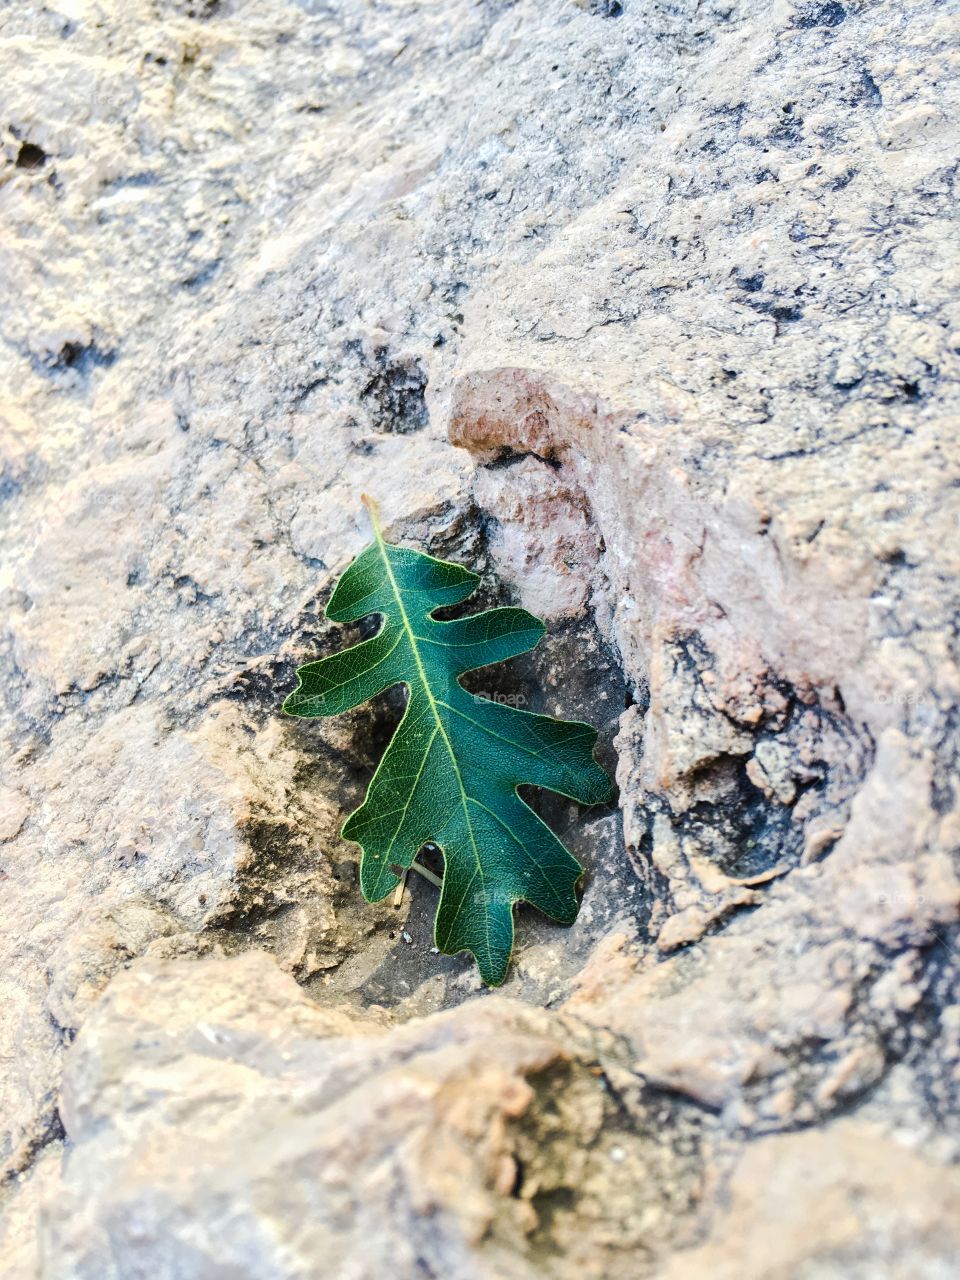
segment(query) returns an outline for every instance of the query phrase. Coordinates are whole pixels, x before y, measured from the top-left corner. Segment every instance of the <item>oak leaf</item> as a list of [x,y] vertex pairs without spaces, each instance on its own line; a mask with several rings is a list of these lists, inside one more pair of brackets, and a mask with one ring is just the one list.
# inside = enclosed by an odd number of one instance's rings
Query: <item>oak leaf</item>
[[598,733],[590,725],[531,713],[467,692],[459,681],[464,674],[534,649],[545,631],[543,622],[522,608],[500,607],[449,621],[436,620],[434,612],[465,601],[476,589],[480,576],[463,567],[383,540],[373,504],[368,501],[375,539],[340,576],[325,611],[327,619],[346,624],[377,613],[383,622],[376,634],[353,647],[298,668],[298,686],[282,705],[285,713],[306,718],[344,713],[398,683],[409,690],[405,712],[372,778],[362,805],[346,819],[341,835],[361,845],[360,884],[365,898],[372,903],[390,894],[426,843],[440,847],[444,869],[434,931],[436,947],[443,953],[471,952],[485,984],[498,986],[506,976],[514,940],[513,906],[523,900],[559,923],[571,924],[578,912],[576,888],[583,867],[517,793],[520,785],[545,788],[587,805],[610,799],[610,780],[592,756]]

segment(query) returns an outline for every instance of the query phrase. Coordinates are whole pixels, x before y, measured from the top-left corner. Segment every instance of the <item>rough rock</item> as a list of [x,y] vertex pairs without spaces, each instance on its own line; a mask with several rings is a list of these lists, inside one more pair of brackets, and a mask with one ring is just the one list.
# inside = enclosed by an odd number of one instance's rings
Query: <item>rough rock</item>
[[956,1227],[960,1184],[954,1174],[945,1179],[941,1168],[889,1141],[867,1127],[842,1120],[824,1130],[766,1138],[749,1149],[729,1182],[729,1205],[705,1244],[678,1257],[663,1272],[664,1280],[731,1280],[743,1276],[828,1278],[841,1275],[856,1280],[887,1274],[914,1280],[946,1274],[960,1256],[960,1241]]
[[[336,1260],[339,1275],[577,1276],[937,1277],[955,1274],[960,1024],[956,1002],[960,833],[957,620],[960,510],[960,259],[956,253],[957,19],[947,6],[735,0],[386,3],[139,0],[14,1],[0,13],[0,310],[5,356],[0,368],[0,741],[0,1244],[10,1277],[307,1276]],[[551,623],[536,654],[471,678],[475,692],[599,725],[601,758],[619,783],[617,806],[589,814],[554,796],[535,800],[586,867],[583,909],[569,931],[521,912],[514,968],[501,996],[483,993],[467,960],[432,951],[433,889],[418,879],[398,906],[359,901],[355,847],[339,839],[401,708],[395,693],[327,725],[278,718],[296,664],[353,638],[321,620],[335,578],[368,539],[360,493],[379,498],[389,535],[481,570],[483,599],[523,601]]]
[[[494,998],[388,1028],[376,1020],[320,1009],[263,953],[251,952],[229,960],[139,962],[115,980],[76,1038],[63,1088],[62,1112],[70,1151],[44,1226],[43,1250],[51,1273],[104,1279],[150,1273],[188,1278],[216,1274],[326,1276],[335,1258],[337,1275],[350,1280],[389,1271],[403,1275],[536,1276],[560,1251],[592,1276],[629,1276],[632,1264],[622,1248],[624,1235],[646,1248],[663,1232],[662,1206],[689,1213],[699,1172],[692,1141],[685,1157],[659,1136],[642,1106],[633,1105],[625,1132],[601,1065],[560,1019],[525,1004]],[[590,1239],[579,1238],[578,1212],[590,1216]]]

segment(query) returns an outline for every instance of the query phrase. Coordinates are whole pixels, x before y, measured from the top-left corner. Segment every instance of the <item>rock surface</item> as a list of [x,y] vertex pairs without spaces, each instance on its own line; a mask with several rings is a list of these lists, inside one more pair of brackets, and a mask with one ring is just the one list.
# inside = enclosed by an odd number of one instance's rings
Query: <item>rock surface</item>
[[[0,783],[0,1247],[10,1280],[368,1277],[748,1277],[760,1280],[954,1276],[960,1266],[960,1087],[957,581],[960,564],[960,268],[954,221],[958,127],[957,20],[945,5],[548,0],[381,4],[68,0],[44,8],[15,1],[0,12],[0,315],[0,492],[3,701]],[[379,498],[390,536],[482,569],[486,599],[518,599],[550,620],[537,653],[472,679],[478,692],[597,724],[620,802],[599,814],[547,797],[542,812],[587,867],[583,910],[569,931],[521,912],[516,961],[502,994],[483,992],[467,959],[432,954],[432,889],[412,884],[401,906],[363,904],[341,819],[359,800],[399,711],[395,695],[328,723],[285,723],[276,714],[297,662],[344,643],[321,613],[336,576],[368,539],[359,493]]]

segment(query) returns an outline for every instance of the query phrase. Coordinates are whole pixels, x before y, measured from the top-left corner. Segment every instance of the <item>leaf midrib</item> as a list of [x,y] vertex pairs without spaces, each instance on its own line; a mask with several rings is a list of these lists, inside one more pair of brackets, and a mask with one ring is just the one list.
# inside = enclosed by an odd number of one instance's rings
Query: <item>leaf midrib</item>
[[[426,695],[438,729],[447,749],[460,792],[464,817],[476,864],[476,874],[480,877],[483,893],[486,898],[485,880],[481,861],[469,814],[468,799],[458,762],[430,686],[425,667],[420,655],[416,636],[411,626],[399,588],[389,560],[378,521],[374,519],[373,524],[376,541],[400,614],[402,623],[417,667],[423,689]],[[483,912],[485,926],[488,960],[493,956],[489,930],[489,911]],[[462,899],[455,914],[455,919],[462,905]]]

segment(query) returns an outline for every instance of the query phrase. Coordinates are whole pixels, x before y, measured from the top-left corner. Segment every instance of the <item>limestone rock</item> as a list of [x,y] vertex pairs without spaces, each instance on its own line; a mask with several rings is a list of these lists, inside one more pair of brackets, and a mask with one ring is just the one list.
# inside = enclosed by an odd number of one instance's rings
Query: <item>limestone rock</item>
[[[0,11],[0,299],[5,345],[0,371],[0,745],[0,1242],[16,1280],[310,1274],[634,1280],[661,1275],[953,1276],[958,1120],[958,672],[960,272],[954,230],[958,91],[956,17],[940,4],[604,2],[68,0],[54,8],[15,0]],[[400,905],[361,902],[354,846],[339,839],[403,706],[396,692],[331,723],[279,719],[296,664],[356,638],[322,620],[333,581],[368,539],[362,492],[379,499],[389,535],[478,569],[481,601],[524,601],[551,623],[535,654],[477,675],[476,694],[595,723],[618,802],[591,814],[556,796],[535,799],[586,868],[583,907],[570,930],[519,913],[515,963],[501,996],[482,992],[469,962],[433,949],[431,885],[410,882]]]
[[703,1245],[678,1255],[662,1273],[663,1280],[732,1280],[743,1275],[769,1280],[801,1274],[812,1277],[847,1276],[896,1276],[911,1280],[943,1274],[960,1256],[956,1219],[960,1182],[955,1170],[945,1171],[866,1128],[844,1120],[824,1130],[767,1138],[750,1148],[730,1179],[730,1205]]
[[140,962],[117,978],[88,1018],[69,1054],[61,1107],[70,1151],[57,1192],[45,1205],[44,1268],[48,1275],[125,1277],[149,1268],[176,1276],[325,1276],[334,1259],[338,1276],[360,1278],[378,1273],[536,1276],[538,1251],[568,1230],[563,1197],[581,1193],[596,1215],[590,1242],[563,1241],[591,1275],[629,1275],[614,1234],[640,1225],[623,1218],[628,1179],[640,1175],[642,1159],[662,1182],[646,1194],[690,1202],[691,1176],[639,1124],[618,1149],[600,1131],[615,1109],[601,1074],[579,1058],[569,1029],[546,1013],[498,997],[396,1027],[317,1008],[263,953],[249,952],[230,960]]

